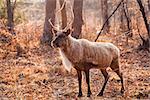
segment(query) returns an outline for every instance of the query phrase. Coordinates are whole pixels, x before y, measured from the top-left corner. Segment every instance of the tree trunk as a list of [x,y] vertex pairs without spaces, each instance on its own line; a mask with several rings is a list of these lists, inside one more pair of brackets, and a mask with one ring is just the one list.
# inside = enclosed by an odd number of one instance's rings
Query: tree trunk
[[145,10],[141,0],[137,0],[138,4],[139,4],[140,10],[142,14],[144,21],[147,31],[149,38],[150,38],[149,26],[145,12]]
[[123,10],[127,24],[127,31],[125,32],[126,40],[126,45],[128,45],[128,39],[132,37],[133,35],[131,28],[131,21],[129,15],[127,4],[127,0],[126,3],[124,0],[123,5]]
[[131,23],[130,25],[131,19],[130,21],[129,14],[127,5],[127,1],[126,3],[123,3],[123,12],[124,12],[127,23],[128,32],[129,31],[131,30]]
[[125,30],[125,28],[124,17],[125,15],[124,10],[124,6],[123,4],[120,8],[119,15],[120,13],[120,20],[121,24],[120,22],[120,28],[121,30],[120,31],[124,32]]
[[82,31],[83,19],[82,13],[83,9],[82,11],[83,7],[83,0],[74,0],[74,6],[73,9],[75,18],[74,16],[74,18],[73,27],[74,31],[72,35],[73,37],[78,38],[80,37]]
[[[65,10],[66,4],[63,9],[61,11],[62,24],[62,29],[64,29],[67,25],[67,19],[66,8]],[[60,2],[60,6],[62,6],[64,2],[64,0],[59,0]]]
[[[102,13],[103,25],[104,23],[108,18],[108,5],[107,0],[102,0],[101,3],[102,11]],[[110,29],[109,22],[108,20],[106,24],[103,32],[105,33],[109,33],[109,27]]]
[[14,16],[13,7],[11,1],[12,0],[6,0],[7,10],[7,21],[8,19],[7,26],[9,31],[12,31],[14,27],[14,22],[13,18]]
[[149,51],[150,53],[150,48],[149,50],[150,46],[150,33],[149,26],[145,12],[145,10],[141,0],[137,0],[138,4],[139,4],[140,10],[142,14],[144,21],[147,31],[148,37],[146,40],[139,34],[143,42],[142,46],[141,44],[140,47],[142,49],[144,49]]
[[53,35],[52,31],[52,27],[49,22],[48,20],[51,18],[52,23],[56,22],[55,21],[55,14],[56,4],[56,0],[46,0],[46,9],[45,7],[46,13],[45,18],[44,29],[43,36],[41,38],[41,43],[50,43],[52,40]]
[[150,0],[148,0],[148,6],[150,12]]

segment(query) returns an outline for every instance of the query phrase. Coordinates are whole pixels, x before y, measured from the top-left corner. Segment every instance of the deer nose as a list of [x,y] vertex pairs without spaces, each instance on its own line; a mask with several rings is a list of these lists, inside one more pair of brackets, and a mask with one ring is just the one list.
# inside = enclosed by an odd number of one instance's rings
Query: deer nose
[[56,41],[52,41],[51,44],[52,47],[55,48],[59,47],[59,45]]

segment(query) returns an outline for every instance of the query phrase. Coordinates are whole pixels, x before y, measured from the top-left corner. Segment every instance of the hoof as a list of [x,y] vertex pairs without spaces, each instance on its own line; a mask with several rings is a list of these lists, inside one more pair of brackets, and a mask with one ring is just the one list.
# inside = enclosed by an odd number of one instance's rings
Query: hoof
[[103,96],[103,93],[100,92],[97,96]]
[[88,92],[87,97],[90,97],[91,93],[89,93]]
[[79,92],[78,97],[82,97],[82,93],[80,93]]
[[121,94],[124,94],[124,91],[126,90],[122,89],[121,90]]
[[92,93],[93,92],[89,91],[88,90],[87,97],[91,97],[90,96]]

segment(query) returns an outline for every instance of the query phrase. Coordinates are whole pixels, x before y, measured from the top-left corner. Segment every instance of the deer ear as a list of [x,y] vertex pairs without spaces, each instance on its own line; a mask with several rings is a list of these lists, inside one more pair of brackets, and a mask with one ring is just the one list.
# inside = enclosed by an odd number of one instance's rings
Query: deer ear
[[64,32],[67,37],[70,33],[71,35],[71,29],[69,29],[65,32]]

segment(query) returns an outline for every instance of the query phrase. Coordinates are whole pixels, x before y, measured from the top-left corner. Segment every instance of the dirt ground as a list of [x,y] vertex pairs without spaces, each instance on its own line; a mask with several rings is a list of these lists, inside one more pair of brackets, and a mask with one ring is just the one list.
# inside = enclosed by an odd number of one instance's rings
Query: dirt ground
[[[91,80],[90,81],[92,94],[90,98],[86,97],[87,91],[87,86],[85,80],[85,75],[83,78],[83,82],[82,86],[83,92],[83,97],[79,98],[77,97],[78,91],[78,84],[76,72],[73,68],[71,73],[67,72],[64,68],[62,64],[61,59],[58,53],[58,51],[53,49],[48,46],[40,45],[39,42],[39,38],[41,34],[37,30],[31,35],[19,32],[17,36],[8,35],[9,33],[1,31],[0,48],[0,100],[60,100],[72,100],[76,99],[83,100],[124,100],[128,100],[132,98],[137,99],[150,99],[150,54],[146,51],[140,51],[136,49],[139,43],[139,37],[135,34],[133,38],[129,40],[129,46],[125,46],[125,36],[121,34],[114,35],[114,34],[101,35],[99,41],[104,40],[108,40],[118,46],[121,51],[120,64],[120,68],[124,79],[125,91],[124,96],[120,94],[121,85],[119,77],[109,68],[107,70],[110,76],[111,76],[104,92],[104,96],[100,97],[96,96],[99,92],[103,85],[104,79],[101,73],[98,69],[92,69],[90,72],[90,76]],[[17,56],[17,52],[16,52],[18,45],[23,47],[23,51],[21,48],[21,55]]]

